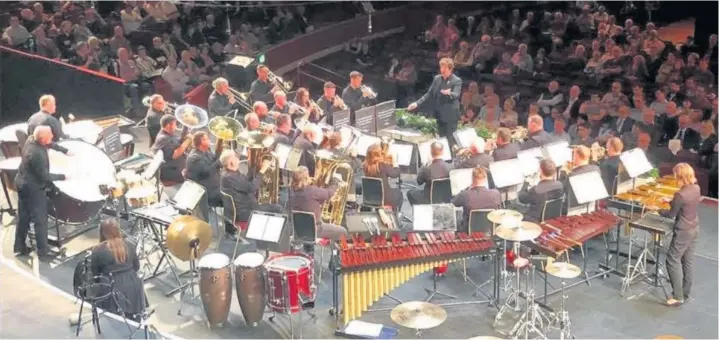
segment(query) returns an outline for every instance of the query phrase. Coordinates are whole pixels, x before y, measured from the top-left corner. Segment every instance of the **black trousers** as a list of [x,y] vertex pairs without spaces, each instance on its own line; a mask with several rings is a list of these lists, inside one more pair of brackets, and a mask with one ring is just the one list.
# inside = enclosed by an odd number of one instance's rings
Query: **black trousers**
[[698,231],[698,227],[688,230],[675,230],[667,254],[666,265],[669,278],[673,290],[672,297],[677,300],[684,300],[690,293],[692,285],[693,273],[693,260]]
[[454,155],[454,153],[452,149],[455,144],[456,146],[456,141],[455,141],[453,133],[457,131],[457,127],[458,123],[457,121],[445,122],[437,120],[437,124],[439,136],[447,138],[450,149],[449,151]]
[[34,225],[37,247],[37,252],[38,256],[42,256],[47,255],[49,251],[48,240],[48,199],[44,189],[40,188],[35,188],[25,185],[18,188],[18,221],[15,234],[14,249],[15,252],[20,252],[25,250],[27,246],[27,239],[30,227],[32,221]]
[[411,206],[425,204],[430,204],[430,199],[425,195],[424,190],[418,189],[412,189],[407,192],[407,199]]
[[159,126],[147,125],[147,127],[149,135],[149,144],[150,148],[153,146],[156,139],[156,137],[161,129],[161,127]]

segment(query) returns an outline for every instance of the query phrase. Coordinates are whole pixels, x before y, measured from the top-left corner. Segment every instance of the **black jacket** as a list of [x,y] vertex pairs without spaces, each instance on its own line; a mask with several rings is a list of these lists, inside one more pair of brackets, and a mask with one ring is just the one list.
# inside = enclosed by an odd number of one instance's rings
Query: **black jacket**
[[662,213],[663,216],[676,219],[674,228],[678,230],[691,230],[696,228],[699,222],[698,217],[698,206],[701,200],[701,190],[698,184],[690,184],[683,187],[676,193],[670,203],[671,209],[668,211]]
[[417,183],[420,185],[425,184],[424,189],[424,194],[428,201],[430,198],[430,185],[432,181],[438,179],[449,178],[449,173],[452,168],[451,166],[440,159],[437,159],[432,161],[429,165],[420,169],[417,175]]
[[269,108],[274,101],[273,94],[270,92],[274,86],[268,82],[264,82],[256,78],[251,84],[250,91],[250,98],[253,104],[257,101],[261,101],[268,105]]
[[701,158],[701,162],[702,166],[709,168],[711,164],[710,160],[712,155],[715,154],[714,147],[717,143],[717,134],[712,134],[705,139],[700,141],[699,146],[698,152]]
[[466,168],[470,168],[481,167],[487,169],[489,168],[489,164],[490,164],[495,160],[492,156],[485,153],[481,153],[479,154],[475,154],[467,158],[460,161],[459,159],[455,159],[454,164],[454,168],[459,169]]
[[321,224],[321,208],[323,203],[332,197],[336,189],[335,185],[328,188],[321,188],[314,186],[308,186],[298,190],[292,190],[290,194],[291,210],[312,213],[315,215],[315,220],[316,224]]
[[554,139],[551,134],[543,130],[530,134],[528,139],[520,145],[521,150],[526,150],[543,146],[550,143],[554,141]]
[[525,220],[533,222],[541,222],[545,202],[551,200],[559,198],[564,194],[564,187],[561,182],[554,180],[542,180],[535,186],[528,190],[526,187],[518,193],[518,200],[522,203],[529,204],[529,210],[524,214]]
[[[682,149],[687,150],[693,149],[694,150],[698,150],[701,142],[701,137],[699,133],[691,128],[685,128],[684,136],[678,136],[681,141]],[[677,129],[677,133],[680,133],[681,129]],[[668,138],[672,139],[673,137]]]
[[452,204],[457,207],[462,207],[463,209],[464,222],[463,223],[464,229],[466,232],[469,221],[469,215],[472,210],[483,209],[498,209],[500,206],[502,201],[500,192],[495,189],[489,189],[482,186],[470,187],[457,194],[452,200]]
[[[256,197],[260,184],[261,177],[256,175],[254,179],[236,171],[224,171],[221,176],[220,187],[223,193],[230,195],[233,199],[236,212],[234,217],[234,221],[247,222],[249,219],[251,212],[259,206]],[[233,218],[231,209],[224,209],[225,218]]]
[[384,196],[384,200],[383,205],[389,205],[395,207],[399,205],[399,201],[402,199],[401,194],[402,196],[401,190],[398,194],[396,189],[392,188],[389,182],[389,178],[398,178],[401,174],[400,168],[394,168],[389,164],[385,163],[381,163],[379,167],[379,174],[365,174],[365,176],[370,177],[374,177],[381,178],[383,186]]
[[621,125],[622,126],[619,125],[621,117],[615,117],[611,124],[611,127],[614,132],[615,137],[616,136],[622,136],[624,133],[631,132],[634,124],[636,122],[630,117],[626,118]]
[[208,99],[208,113],[210,117],[219,116],[224,116],[228,115],[232,111],[241,107],[239,103],[240,98],[235,98],[235,104],[230,104],[229,100],[229,96],[223,95],[213,91],[210,95]]
[[59,174],[51,174],[49,170],[50,166],[48,156],[48,148],[52,148],[57,151],[67,153],[67,149],[54,143],[47,146],[40,145],[33,137],[30,137],[22,148],[21,155],[21,162],[15,180],[15,184],[18,189],[27,188],[41,190],[51,187],[51,181],[65,180],[65,175]]
[[619,172],[619,167],[621,163],[619,156],[611,156],[603,160],[599,165],[603,181],[607,190],[610,196],[614,195],[616,192],[616,178]]
[[520,149],[519,145],[514,143],[510,143],[503,146],[497,146],[497,150],[494,150],[493,155],[494,161],[498,162],[500,161],[517,158],[517,154]]
[[169,181],[177,183],[185,182],[181,172],[186,167],[186,160],[187,156],[184,154],[176,159],[173,159],[173,154],[176,149],[180,147],[181,143],[180,139],[163,131],[159,131],[152,149],[155,152],[159,150],[163,151],[163,159],[164,161],[160,167],[160,179],[164,181]]
[[49,126],[53,134],[53,142],[68,138],[64,133],[62,129],[62,125],[60,121],[55,117],[51,114],[47,113],[43,111],[40,111],[33,114],[28,120],[28,128],[27,132],[28,136],[32,136],[34,131],[37,126]]
[[[426,102],[430,101],[432,105],[434,116],[438,121],[448,123],[457,122],[461,115],[459,102],[461,94],[462,80],[457,76],[453,74],[446,80],[440,75],[436,75],[428,91],[416,102],[419,107]],[[449,88],[450,92],[449,95],[442,94],[441,91]]]
[[348,85],[342,92],[342,99],[344,102],[353,112],[360,109],[366,105],[370,104],[370,98],[364,97],[360,88],[355,89]]
[[220,186],[220,179],[219,168],[221,167],[219,157],[217,157],[210,151],[203,152],[196,149],[193,149],[188,156],[186,162],[186,178],[204,186],[206,190],[208,199],[220,198],[219,194]]

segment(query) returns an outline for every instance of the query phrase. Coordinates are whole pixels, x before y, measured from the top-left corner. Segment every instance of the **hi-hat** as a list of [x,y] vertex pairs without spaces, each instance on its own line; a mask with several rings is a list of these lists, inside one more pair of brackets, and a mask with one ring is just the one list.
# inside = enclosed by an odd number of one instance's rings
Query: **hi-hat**
[[519,219],[517,220],[521,221],[523,219],[523,215],[517,211],[506,209],[497,209],[487,214],[487,219],[496,224],[501,224],[505,218]]
[[536,239],[542,232],[541,227],[535,223],[523,221],[518,227],[500,226],[495,229],[495,235],[507,241],[520,242],[528,241]]
[[[171,223],[167,229],[167,246],[171,254],[183,261],[189,261],[200,257],[209,246],[212,236],[212,230],[209,224],[193,216],[179,216]],[[197,247],[197,254],[194,253],[194,247]]]
[[581,275],[582,270],[578,266],[565,262],[554,262],[549,264],[545,267],[545,271],[549,274],[556,277],[564,279],[570,279],[575,278]]
[[400,326],[418,330],[434,328],[442,324],[447,319],[447,314],[444,308],[437,305],[425,302],[415,301],[407,302],[397,306],[391,312],[391,319]]

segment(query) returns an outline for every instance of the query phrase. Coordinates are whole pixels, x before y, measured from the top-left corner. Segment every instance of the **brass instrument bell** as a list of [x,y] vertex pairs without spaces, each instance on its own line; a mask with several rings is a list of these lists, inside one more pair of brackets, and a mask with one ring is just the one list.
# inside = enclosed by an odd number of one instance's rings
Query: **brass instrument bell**
[[[179,216],[168,226],[166,234],[167,243],[167,247],[171,254],[183,261],[188,261],[199,258],[206,251],[210,244],[212,237],[212,229],[209,224],[193,216]],[[197,253],[194,252],[196,247]]]
[[175,107],[174,114],[178,122],[189,129],[198,129],[204,127],[208,124],[209,118],[207,111],[197,106],[189,104],[185,104]]

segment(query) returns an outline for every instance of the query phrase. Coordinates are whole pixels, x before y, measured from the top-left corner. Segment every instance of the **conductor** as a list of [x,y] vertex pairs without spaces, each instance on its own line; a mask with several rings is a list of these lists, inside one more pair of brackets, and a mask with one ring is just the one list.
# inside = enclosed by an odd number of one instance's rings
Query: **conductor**
[[429,100],[432,102],[432,112],[437,121],[438,130],[440,137],[447,137],[449,143],[450,151],[455,144],[453,133],[457,130],[457,126],[460,115],[460,97],[462,82],[460,78],[453,74],[454,64],[453,60],[449,58],[442,58],[439,62],[440,74],[435,77],[428,91],[418,100],[407,107],[410,111],[415,109]]

